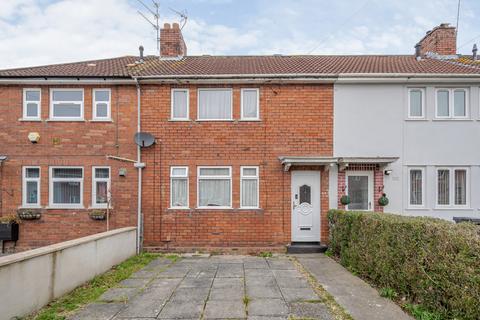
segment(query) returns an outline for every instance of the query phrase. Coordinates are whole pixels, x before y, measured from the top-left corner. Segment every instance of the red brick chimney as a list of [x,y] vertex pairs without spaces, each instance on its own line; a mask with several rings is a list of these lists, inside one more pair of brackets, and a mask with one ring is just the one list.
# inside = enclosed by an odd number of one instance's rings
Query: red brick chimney
[[427,53],[432,53],[440,55],[456,55],[456,28],[451,26],[447,23],[443,23],[438,26],[427,32],[425,36],[420,40],[416,46],[416,55],[423,56]]
[[171,58],[182,57],[187,55],[187,48],[185,43],[178,23],[173,23],[171,27],[169,23],[165,23],[163,27],[160,31],[160,58]]

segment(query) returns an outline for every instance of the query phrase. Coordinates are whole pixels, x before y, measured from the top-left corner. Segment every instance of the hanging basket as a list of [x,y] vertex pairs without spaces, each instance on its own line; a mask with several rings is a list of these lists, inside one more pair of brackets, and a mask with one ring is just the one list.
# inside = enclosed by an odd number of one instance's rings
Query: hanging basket
[[385,193],[383,193],[383,194],[378,200],[378,204],[383,207],[384,206],[388,205],[389,204],[389,200]]
[[29,209],[26,209],[22,210],[18,210],[17,215],[19,219],[24,220],[37,220],[41,218],[41,211],[39,210]]
[[106,212],[103,210],[94,210],[89,212],[89,215],[92,220],[99,220],[99,221],[107,219],[106,218]]
[[340,200],[340,201],[342,205],[346,205],[350,204],[351,200],[349,195],[343,195]]

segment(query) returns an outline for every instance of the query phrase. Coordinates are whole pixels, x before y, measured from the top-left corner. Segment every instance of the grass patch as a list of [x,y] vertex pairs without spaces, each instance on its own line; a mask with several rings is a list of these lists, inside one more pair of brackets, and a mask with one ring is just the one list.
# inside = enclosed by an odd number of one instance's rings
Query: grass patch
[[244,302],[245,307],[248,307],[249,302],[250,304],[251,299],[247,296],[245,295],[243,299],[243,304]]
[[[26,317],[25,320],[61,320],[66,318],[69,314],[83,306],[96,300],[106,291],[121,281],[128,278],[133,273],[139,270],[161,255],[149,253],[143,253],[128,259],[105,273],[94,278],[90,281],[67,294],[51,302],[37,313]],[[174,255],[165,257],[175,262],[179,257]]]
[[267,258],[271,258],[273,256],[272,252],[260,252],[259,255],[260,257]]
[[391,300],[395,300],[398,296],[397,292],[394,289],[390,288],[381,288],[379,292],[381,297],[387,298]]
[[416,304],[407,304],[403,307],[407,310],[418,320],[440,320],[444,319],[440,314],[436,313],[426,310],[423,306]]
[[[327,307],[335,320],[354,320],[335,300],[332,295],[327,292],[316,280],[311,273],[308,272],[298,261],[295,257],[289,257],[293,262],[297,268],[307,279],[312,286],[314,290],[321,300],[311,300],[312,302],[315,301],[315,303],[324,303]],[[297,320],[300,319],[309,319],[307,318],[292,318]]]

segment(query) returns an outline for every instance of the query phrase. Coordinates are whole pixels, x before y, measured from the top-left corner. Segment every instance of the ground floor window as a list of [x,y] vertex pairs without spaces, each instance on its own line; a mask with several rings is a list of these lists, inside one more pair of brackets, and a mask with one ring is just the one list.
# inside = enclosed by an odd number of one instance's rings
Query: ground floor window
[[170,200],[170,204],[171,208],[189,208],[188,193],[188,167],[171,167],[170,174],[170,196],[171,194]]
[[50,186],[49,190],[50,198],[50,206],[54,207],[75,208],[80,208],[83,204],[83,167],[50,167]]
[[231,195],[231,181],[232,177],[231,172],[231,167],[198,167],[198,208],[232,208]]
[[258,167],[252,167],[241,167],[241,199],[240,203],[242,208],[259,208],[259,176]]
[[40,206],[40,167],[23,167],[23,194],[22,207],[36,207]]
[[424,168],[409,168],[409,205],[412,207],[422,207],[424,204]]
[[93,167],[92,172],[92,207],[107,208],[110,198],[110,192],[111,194],[110,185],[110,167]]
[[468,178],[468,168],[437,168],[437,205],[440,206],[468,206]]

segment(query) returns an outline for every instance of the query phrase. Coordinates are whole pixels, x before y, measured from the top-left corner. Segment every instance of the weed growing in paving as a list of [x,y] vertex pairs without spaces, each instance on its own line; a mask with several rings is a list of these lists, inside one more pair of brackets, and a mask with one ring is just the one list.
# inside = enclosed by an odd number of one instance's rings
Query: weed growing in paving
[[418,320],[442,320],[443,318],[440,314],[431,312],[432,311],[427,311],[424,307],[420,305],[410,304],[406,304],[404,307]]
[[272,252],[260,252],[259,256],[262,257],[267,258],[271,258],[273,256]]
[[397,292],[394,289],[390,288],[381,288],[380,291],[380,295],[383,297],[393,300],[395,300],[398,296]]

